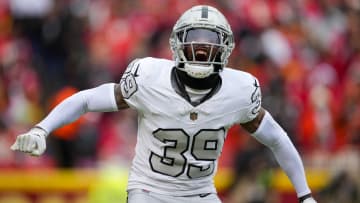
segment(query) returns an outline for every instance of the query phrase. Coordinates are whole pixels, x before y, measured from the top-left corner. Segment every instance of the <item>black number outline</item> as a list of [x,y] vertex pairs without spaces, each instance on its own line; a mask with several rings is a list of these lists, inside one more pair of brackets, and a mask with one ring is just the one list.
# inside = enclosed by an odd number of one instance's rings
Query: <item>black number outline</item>
[[[138,86],[137,82],[135,78],[139,76],[138,71],[140,66],[139,59],[135,59],[129,64],[120,81],[120,85],[122,92],[123,96],[125,99],[129,99],[134,93],[138,91]],[[131,91],[129,95],[129,93],[130,89]],[[135,88],[132,87],[135,86]],[[136,64],[136,68],[135,66]],[[134,70],[135,68],[135,72]]]
[[[169,142],[175,142],[175,145],[173,146],[168,146],[164,147],[163,153],[164,155],[162,156],[155,153],[151,151],[151,153],[149,157],[149,163],[151,168],[154,172],[173,177],[177,177],[184,173],[185,169],[186,169],[187,161],[186,156],[185,158],[184,153],[188,150],[189,146],[189,142],[190,138],[188,134],[182,129],[165,129],[159,128],[153,132],[154,137],[160,141],[164,143]],[[174,175],[163,173],[162,171],[155,169],[155,168],[152,163],[153,156],[160,158],[162,164],[168,165],[169,166],[173,166],[175,161],[175,158],[170,158],[166,156],[167,152],[167,149],[172,148],[176,149],[177,143],[178,145],[177,140],[169,139],[164,139],[163,141],[159,139],[155,136],[158,131],[174,131],[178,132],[180,131],[185,135],[187,139],[186,142],[186,146],[183,151],[182,151],[178,154],[181,155],[183,157],[184,163],[181,170],[182,171],[175,175]],[[172,163],[170,164],[164,161],[166,159],[171,160]]]
[[[123,97],[126,99],[130,98],[136,91],[137,93],[138,87],[137,83],[132,73],[128,73],[130,74],[126,75],[124,79],[121,83],[121,88],[123,91]],[[130,88],[132,92],[129,95]],[[135,89],[132,89],[133,86],[135,86]]]
[[[192,144],[191,149],[191,154],[196,160],[205,161],[212,161],[211,164],[207,165],[209,167],[204,168],[204,166],[198,166],[194,164],[188,164],[187,176],[192,179],[208,176],[208,175],[212,174],[215,168],[215,160],[218,158],[211,159],[205,158],[201,158],[194,152],[195,148],[195,143],[197,139],[195,138],[198,136],[203,132],[206,131],[212,131],[214,132],[223,131],[223,134],[225,135],[225,129],[224,127],[220,127],[222,128],[214,129],[202,129],[200,130],[194,135]],[[210,139],[204,140],[205,142],[204,141],[203,151],[217,151],[219,146],[219,140],[220,138],[216,139]],[[202,176],[195,177],[191,175],[192,168],[198,168],[201,172],[208,171],[205,175],[200,175]],[[215,142],[215,148],[213,149],[207,149],[206,147],[208,142]],[[225,138],[225,137],[224,135],[223,139],[224,139],[223,142],[224,144]],[[195,149],[198,150],[200,149]]]
[[[151,151],[149,158],[149,163],[152,170],[153,171],[160,174],[172,177],[177,177],[184,173],[186,168],[187,171],[186,175],[191,179],[203,177],[211,175],[215,169],[215,162],[217,158],[212,159],[200,158],[195,155],[194,150],[194,146],[196,138],[199,134],[205,131],[223,131],[223,140],[222,145],[224,144],[225,138],[225,129],[226,128],[222,127],[217,129],[202,129],[195,133],[192,139],[192,144],[190,147],[190,136],[182,129],[164,129],[160,128],[154,131],[153,132],[154,137],[160,141],[164,143],[169,142],[167,141],[175,142],[175,146],[166,146],[163,151],[164,156],[162,156]],[[180,172],[175,175],[168,174],[163,172],[159,170],[156,170],[151,161],[154,156],[158,157],[161,161],[161,163],[170,166],[174,166],[174,158],[170,158],[166,156],[166,152],[168,148],[176,148],[177,144],[177,141],[172,139],[164,139],[163,141],[159,139],[154,134],[160,131],[180,131],[187,136],[187,141],[186,148],[179,154],[183,157],[184,161],[181,172]],[[190,154],[197,160],[204,161],[212,161],[205,169],[204,166],[200,166],[193,164],[189,164],[184,154],[184,153],[190,150]],[[213,150],[217,151],[220,146],[219,145],[219,141],[220,137],[217,139],[205,140],[203,150],[205,151],[209,150]],[[200,172],[209,171],[205,175],[199,174],[202,176],[197,176],[195,177],[190,174],[193,168],[198,168]],[[209,142],[215,142],[216,146],[214,149],[207,149],[205,144]],[[171,160],[171,164],[164,161],[163,162],[164,158]],[[221,154],[221,151],[218,153]]]
[[251,96],[251,102],[254,103],[255,103],[255,105],[252,109],[251,112],[253,115],[257,115],[259,113],[261,104],[261,94],[260,85],[258,83],[257,79],[254,79],[254,84],[253,84],[255,88]]

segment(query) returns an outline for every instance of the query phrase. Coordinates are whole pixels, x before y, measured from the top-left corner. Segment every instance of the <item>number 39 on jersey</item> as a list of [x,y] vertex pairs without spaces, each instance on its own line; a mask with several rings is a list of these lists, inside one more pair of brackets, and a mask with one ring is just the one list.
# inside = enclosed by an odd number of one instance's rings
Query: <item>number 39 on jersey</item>
[[136,62],[139,60],[135,60],[131,63],[130,63],[128,67],[121,80],[120,79],[120,84],[123,96],[126,99],[130,98],[138,89],[137,83],[135,78],[139,76],[138,73],[139,68],[139,64]]
[[[183,129],[158,129],[153,133],[154,137],[166,145],[163,150],[162,154],[158,154],[151,152],[149,160],[152,171],[165,175],[176,177],[185,173],[190,179],[202,177],[210,175],[214,172],[215,166],[215,161],[219,155],[223,146],[225,137],[225,131],[224,127],[219,129],[203,129],[199,131],[193,136],[188,135]],[[189,152],[195,161],[195,163],[191,163],[185,155],[186,152]],[[202,164],[195,164],[200,163]]]

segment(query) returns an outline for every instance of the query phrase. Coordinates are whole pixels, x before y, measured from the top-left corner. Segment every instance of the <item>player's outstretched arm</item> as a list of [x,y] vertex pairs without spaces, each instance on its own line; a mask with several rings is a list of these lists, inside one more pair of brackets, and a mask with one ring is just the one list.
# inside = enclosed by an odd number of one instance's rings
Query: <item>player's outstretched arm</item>
[[261,108],[256,118],[251,121],[247,123],[241,124],[243,128],[247,130],[254,137],[260,142],[266,146],[271,149],[274,154],[277,161],[281,167],[285,172],[294,186],[298,196],[300,203],[316,203],[316,201],[312,198],[311,193],[306,180],[305,173],[302,161],[298,152],[284,130],[280,126],[265,109]]
[[118,84],[109,83],[90,89],[81,91],[69,97],[58,105],[39,123],[29,131],[18,136],[15,142],[11,147],[12,150],[20,151],[31,155],[38,156],[44,153],[46,146],[46,138],[49,133],[62,126],[70,123],[78,119],[82,115],[88,112],[108,112],[115,111],[126,108],[128,107],[123,98]]

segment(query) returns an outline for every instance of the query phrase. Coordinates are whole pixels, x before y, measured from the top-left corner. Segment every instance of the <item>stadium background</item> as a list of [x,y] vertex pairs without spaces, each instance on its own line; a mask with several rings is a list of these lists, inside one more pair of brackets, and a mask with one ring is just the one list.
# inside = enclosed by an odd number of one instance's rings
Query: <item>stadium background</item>
[[[117,82],[129,61],[138,57],[149,56],[171,58],[168,40],[171,28],[182,12],[194,5],[202,3],[215,6],[225,14],[232,26],[236,41],[236,46],[229,63],[230,67],[250,72],[259,78],[262,86],[263,106],[268,109],[286,130],[303,157],[310,185],[319,203],[360,203],[360,197],[360,22],[360,1],[356,0],[207,0],[129,0],[125,1],[109,0],[0,0],[0,203],[125,202],[126,178],[136,139],[136,114],[130,110],[114,113],[89,113],[73,124],[54,132],[48,139],[48,149],[43,156],[36,158],[9,150],[17,135],[26,131],[41,119],[58,102],[77,91],[107,82]],[[286,177],[279,169],[270,152],[237,127],[230,130],[220,161],[215,182],[224,203],[282,203],[297,202],[294,190]]]

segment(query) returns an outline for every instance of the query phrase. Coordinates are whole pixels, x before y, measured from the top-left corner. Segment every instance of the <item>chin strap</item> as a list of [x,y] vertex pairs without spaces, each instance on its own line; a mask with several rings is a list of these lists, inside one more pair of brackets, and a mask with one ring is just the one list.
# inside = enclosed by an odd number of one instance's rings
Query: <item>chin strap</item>
[[213,64],[209,65],[205,65],[193,64],[186,63],[184,64],[184,68],[183,70],[190,76],[194,78],[200,79],[208,77],[213,73],[214,73],[214,66]]
[[174,68],[173,73],[176,77],[179,83],[190,87],[194,89],[202,90],[206,89],[210,89],[219,86],[221,86],[221,76],[220,78],[219,74],[212,74],[208,77],[204,78],[195,78],[190,76],[185,72],[183,68]]

